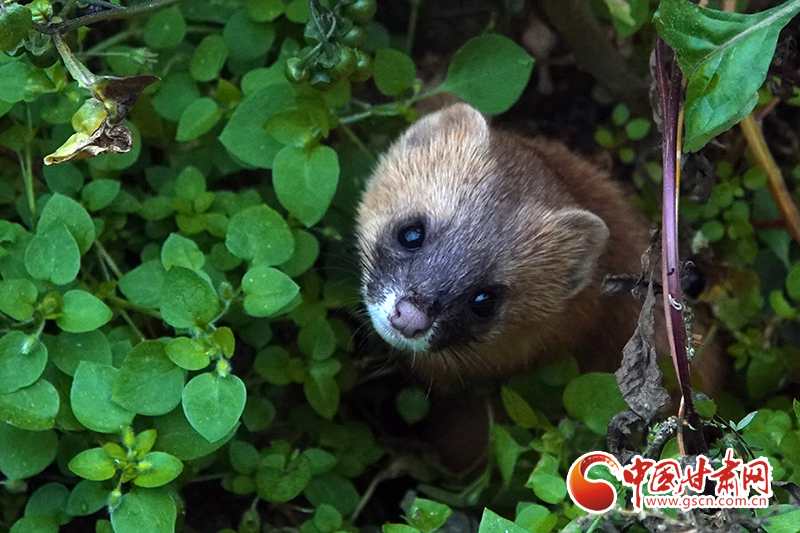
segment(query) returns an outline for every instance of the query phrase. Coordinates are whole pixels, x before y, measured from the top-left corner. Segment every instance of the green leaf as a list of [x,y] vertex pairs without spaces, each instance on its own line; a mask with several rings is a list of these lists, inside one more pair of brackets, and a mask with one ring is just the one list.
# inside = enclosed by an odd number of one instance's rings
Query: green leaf
[[67,513],[72,516],[85,516],[93,514],[106,506],[109,494],[109,488],[103,483],[84,479],[75,486],[69,496],[66,508]]
[[70,518],[67,514],[66,507],[69,496],[69,491],[65,486],[60,483],[51,482],[41,486],[33,492],[27,502],[24,513],[26,517],[39,517],[52,519],[57,524],[63,525],[69,522]]
[[264,266],[255,266],[247,271],[242,280],[242,287],[244,294],[244,309],[250,315],[256,317],[264,317],[273,315],[281,310],[296,297],[299,292],[299,286],[283,273],[276,269]]
[[297,496],[305,489],[312,477],[310,464],[304,454],[292,458],[284,467],[275,467],[262,464],[255,475],[259,498],[272,503],[279,503],[291,500]]
[[77,243],[81,254],[85,254],[91,246],[95,237],[95,227],[87,211],[74,200],[61,194],[55,193],[46,204],[42,212],[37,225],[37,235],[51,227],[60,223],[64,224]]
[[196,99],[186,107],[180,117],[176,134],[176,140],[180,142],[185,142],[199,137],[208,132],[222,117],[222,113],[217,104],[213,99],[206,97]]
[[106,335],[98,331],[72,334],[65,332],[58,335],[49,346],[50,358],[61,371],[73,377],[81,361],[90,361],[96,363],[108,365],[112,364],[112,356],[111,347]]
[[27,321],[32,317],[35,310],[35,306],[38,296],[38,292],[34,283],[27,279],[10,279],[8,280],[0,280],[0,311],[14,319],[21,322]]
[[14,61],[0,66],[0,101],[11,103],[15,103],[23,100],[29,95],[28,86],[28,82],[31,72],[32,67],[21,61]]
[[98,211],[108,206],[112,203],[119,193],[121,185],[119,181],[106,179],[97,179],[90,182],[84,186],[81,192],[81,196],[88,209],[92,211]]
[[201,269],[205,261],[205,257],[194,241],[177,234],[172,233],[167,239],[162,247],[161,254],[161,262],[166,270],[170,270],[172,266],[178,266],[193,270],[197,270]]
[[308,460],[311,466],[312,473],[316,476],[324,474],[334,468],[338,461],[336,457],[329,453],[319,448],[311,448],[304,451],[303,454]]
[[786,280],[786,286],[789,296],[796,302],[800,302],[800,262],[796,262],[788,273]]
[[795,319],[799,316],[797,310],[786,300],[782,291],[772,291],[770,294],[770,304],[774,312],[780,317],[788,319]]
[[235,352],[235,336],[229,327],[222,327],[217,329],[209,336],[209,340],[221,349],[225,358],[232,358]]
[[376,51],[374,63],[374,81],[379,91],[385,95],[390,96],[396,96],[411,87],[414,81],[416,74],[416,69],[413,60],[405,54],[401,52],[385,48]]
[[569,383],[563,392],[563,403],[565,408],[570,415],[584,422],[593,431],[600,435],[605,435],[609,420],[616,414],[628,408],[620,392],[613,374],[591,373],[580,376]]
[[135,436],[134,443],[131,448],[134,453],[138,456],[141,457],[151,451],[157,437],[157,431],[152,429],[141,432]]
[[557,523],[558,515],[549,511],[546,507],[540,505],[529,503],[519,503],[515,523],[523,527],[531,533],[549,533]]
[[640,118],[636,118],[627,124],[625,130],[629,139],[634,141],[643,139],[649,133],[651,126],[650,121]]
[[388,523],[382,525],[382,533],[418,533],[418,530],[410,526],[403,524],[392,524]]
[[174,480],[183,470],[183,463],[177,458],[169,454],[162,452],[149,452],[140,462],[137,466],[139,473],[132,481],[134,485],[150,488],[162,486]]
[[55,418],[59,410],[60,402],[58,393],[53,385],[43,378],[29,386],[7,394],[0,395],[0,420],[19,428],[35,431],[49,429],[54,427]]
[[335,508],[327,504],[322,504],[317,508],[312,521],[319,531],[326,533],[333,533],[342,529],[343,517]]
[[49,517],[28,517],[26,516],[15,522],[9,531],[9,533],[58,533],[59,529],[59,525],[56,521]]
[[201,171],[195,167],[190,166],[185,168],[178,174],[174,186],[175,192],[179,198],[188,200],[193,203],[203,198],[207,191],[207,186],[205,177]]
[[649,13],[649,4],[648,0],[605,0],[605,3],[609,10],[613,23],[619,34],[623,37],[627,37],[633,34],[647,22]]
[[259,396],[249,395],[242,414],[241,419],[248,430],[252,433],[257,433],[266,429],[270,426],[275,419],[276,415],[276,410],[273,404],[268,400]]
[[146,45],[151,48],[158,50],[171,49],[177,47],[183,39],[186,33],[186,24],[183,15],[178,7],[170,7],[170,8],[159,10],[148,19],[143,29],[143,33],[142,37]]
[[25,267],[30,275],[36,279],[49,281],[57,285],[62,285],[72,282],[76,277],[80,268],[80,252],[77,242],[64,224],[60,223],[51,226],[35,235],[28,244],[24,257]]
[[165,350],[170,359],[177,365],[187,370],[201,370],[210,364],[210,358],[203,343],[195,339],[184,337],[178,337],[169,341],[166,346]]
[[491,428],[492,442],[492,446],[504,484],[508,487],[512,477],[520,454],[527,449],[517,443],[505,428],[495,423]]
[[134,417],[134,413],[120,406],[112,400],[113,383],[119,374],[119,370],[107,364],[103,364],[91,361],[81,361],[75,372],[70,393],[70,402],[73,413],[79,422],[90,430],[102,433],[118,433],[121,429],[130,425]]
[[533,489],[535,495],[542,500],[548,503],[555,504],[563,501],[567,494],[567,487],[565,482],[558,474],[558,460],[554,457],[548,454],[542,454],[541,458],[531,474],[525,486]]
[[331,357],[335,351],[336,343],[336,339],[332,328],[328,321],[324,318],[318,318],[303,325],[298,335],[298,347],[303,354],[317,361],[323,361]]
[[112,318],[113,314],[109,308],[101,301],[91,294],[82,290],[69,290],[63,297],[62,311],[56,322],[60,329],[67,332],[80,333],[94,330],[105,324]]
[[508,38],[493,34],[488,34],[470,40],[455,54],[449,68],[445,81],[435,92],[446,91],[453,92],[484,113],[496,114],[505,111],[518,99],[528,82],[534,61],[525,51]]
[[417,498],[412,503],[406,516],[409,525],[425,533],[431,533],[444,525],[445,522],[453,512],[447,505],[427,499]]
[[111,522],[114,533],[174,533],[177,513],[174,501],[168,492],[163,489],[135,489],[123,495],[119,505],[111,510]]
[[51,464],[55,458],[58,448],[58,438],[54,430],[38,431],[31,431],[18,428],[8,424],[0,424],[0,471],[10,480],[24,479],[38,474]]
[[54,193],[59,193],[66,196],[75,197],[83,186],[84,178],[83,174],[71,163],[65,163],[58,165],[45,166],[42,170],[48,188]]
[[343,516],[348,516],[352,514],[358,506],[360,499],[359,493],[358,493],[350,480],[335,472],[331,471],[321,475],[314,476],[308,483],[303,492],[304,496],[316,507],[326,504],[330,505],[337,509]]
[[161,295],[161,291],[166,274],[166,270],[160,260],[150,260],[123,275],[119,280],[118,287],[124,296],[134,305],[145,308],[157,308]]
[[689,151],[696,151],[718,134],[728,129],[750,113],[757,103],[757,92],[764,80],[774,53],[779,32],[800,10],[800,2],[792,1],[769,10],[754,14],[729,13],[700,7],[680,0],[662,0],[653,20],[659,34],[678,54],[680,68],[688,79],[684,117],[686,129],[684,148]]
[[31,10],[24,6],[13,3],[0,12],[0,50],[5,51],[13,51],[28,34],[33,25]]
[[208,281],[192,270],[178,266],[173,266],[166,274],[160,297],[159,304],[161,314],[165,322],[175,328],[189,328],[195,326],[203,328],[217,316],[219,308],[219,300],[216,292],[211,286]]
[[250,166],[267,169],[272,168],[272,163],[275,156],[283,147],[281,143],[265,131],[264,124],[270,117],[281,111],[295,108],[295,100],[293,87],[284,79],[282,81],[263,87],[246,97],[237,107],[218,138],[225,148],[237,159]]
[[162,80],[160,88],[153,98],[152,103],[153,107],[159,116],[177,123],[186,107],[201,96],[196,84],[188,73],[178,71],[170,74]]
[[327,137],[330,129],[330,119],[327,109],[320,104],[309,102],[304,102],[302,107],[278,113],[269,118],[264,125],[265,131],[283,144],[300,148],[310,146],[315,143],[320,136]]
[[102,481],[110,479],[115,475],[117,467],[115,461],[108,455],[104,449],[99,447],[89,449],[81,452],[74,457],[69,461],[68,468],[77,475],[86,479],[94,481]]
[[536,413],[531,407],[526,400],[515,391],[507,387],[502,387],[501,392],[501,397],[506,411],[515,424],[523,428],[530,429],[543,427]]
[[280,346],[269,346],[259,351],[253,364],[253,367],[259,375],[268,382],[274,385],[282,386],[290,383],[292,379],[290,365],[290,357],[288,351],[284,348]]
[[259,205],[243,209],[234,215],[229,222],[225,244],[229,251],[234,255],[248,261],[253,265],[271,266],[283,263],[292,256],[294,249],[294,239],[284,219],[275,211],[264,205]]
[[324,215],[330,204],[338,182],[339,174],[338,155],[330,147],[318,145],[309,151],[289,146],[282,149],[275,157],[273,164],[273,184],[279,200],[285,208],[307,226],[315,225]]
[[47,363],[48,353],[47,347],[33,336],[28,335],[20,331],[11,331],[0,338],[0,394],[7,394],[28,386],[37,381],[42,374]]
[[309,403],[319,415],[328,420],[332,420],[338,409],[339,403],[339,388],[337,383],[333,377],[321,376],[312,376],[312,379],[307,379],[304,383],[304,392]]
[[300,229],[293,229],[292,234],[294,238],[295,246],[294,252],[290,259],[279,266],[282,271],[291,277],[297,277],[305,272],[314,265],[319,254],[320,248],[319,242],[315,236],[308,232]]
[[255,473],[261,461],[258,451],[254,446],[246,442],[234,440],[230,443],[229,452],[229,456],[231,464],[236,472],[245,475],[251,475]]
[[228,49],[224,39],[220,34],[212,34],[205,37],[196,47],[191,60],[190,67],[190,74],[196,80],[202,82],[210,81],[217,78],[228,56]]
[[285,7],[283,0],[248,0],[245,4],[245,12],[250,19],[260,22],[269,22],[275,19],[279,16],[284,13]]
[[112,400],[124,408],[139,414],[151,416],[158,416],[169,412],[180,403],[184,380],[183,370],[172,362],[165,353],[164,344],[159,341],[146,341],[138,344],[127,355],[120,370],[112,385]]
[[244,10],[240,9],[231,16],[223,30],[223,36],[228,48],[231,58],[239,60],[253,60],[266,55],[272,46],[275,38],[275,32],[272,24],[260,23],[249,19]]
[[414,424],[420,421],[426,417],[430,409],[430,400],[427,394],[420,387],[405,387],[397,396],[395,402],[398,412],[407,424]]
[[221,447],[231,439],[236,431],[238,425],[231,429],[229,433],[220,440],[210,443],[193,428],[186,418],[182,408],[178,407],[168,414],[155,418],[153,422],[154,428],[158,433],[158,438],[155,444],[155,449],[169,453],[184,461],[189,461],[209,455]]
[[244,384],[237,376],[230,374],[222,378],[217,373],[203,373],[193,378],[183,390],[182,403],[186,418],[197,431],[210,442],[214,442],[225,436],[238,422],[246,402],[246,389]]

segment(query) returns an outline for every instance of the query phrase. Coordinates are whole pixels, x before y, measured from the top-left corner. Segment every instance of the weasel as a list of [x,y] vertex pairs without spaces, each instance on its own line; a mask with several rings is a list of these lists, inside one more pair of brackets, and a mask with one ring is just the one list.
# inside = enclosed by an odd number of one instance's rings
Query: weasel
[[608,175],[557,142],[527,137],[491,127],[481,112],[461,102],[419,119],[383,155],[367,185],[357,212],[357,236],[362,269],[362,294],[371,320],[378,333],[393,347],[408,354],[410,366],[440,388],[508,377],[541,359],[567,353],[574,355],[583,371],[612,371],[618,367],[622,349],[636,327],[638,307],[631,295],[605,296],[599,286],[605,275],[640,272],[640,258],[647,246],[645,227],[618,186]]

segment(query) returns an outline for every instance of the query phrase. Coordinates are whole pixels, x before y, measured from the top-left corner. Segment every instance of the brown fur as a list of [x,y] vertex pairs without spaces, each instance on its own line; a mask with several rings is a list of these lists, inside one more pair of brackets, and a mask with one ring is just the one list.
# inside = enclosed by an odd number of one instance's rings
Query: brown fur
[[[469,345],[470,365],[454,361],[447,349],[414,356],[414,368],[439,385],[490,378],[505,378],[539,360],[568,352],[577,358],[583,370],[613,371],[618,365],[622,348],[635,328],[638,307],[630,296],[602,296],[599,285],[606,274],[634,273],[640,271],[640,257],[646,247],[645,228],[628,203],[622,190],[604,173],[558,143],[524,137],[491,128],[477,111],[465,104],[457,104],[422,119],[412,126],[382,159],[366,189],[357,215],[365,285],[374,273],[373,248],[393,222],[423,210],[427,215],[472,235],[472,239],[500,239],[501,249],[494,266],[509,290],[490,331]],[[499,217],[501,231],[487,229],[480,212]]]

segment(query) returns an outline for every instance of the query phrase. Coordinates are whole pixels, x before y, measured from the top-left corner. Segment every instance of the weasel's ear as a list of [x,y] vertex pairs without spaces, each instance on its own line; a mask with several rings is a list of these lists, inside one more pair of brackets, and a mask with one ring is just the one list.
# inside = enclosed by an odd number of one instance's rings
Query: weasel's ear
[[556,212],[549,216],[545,226],[546,237],[550,253],[555,264],[551,266],[561,269],[561,285],[564,292],[561,296],[568,299],[576,295],[592,280],[599,258],[605,249],[610,235],[608,227],[602,219],[593,213],[582,209],[568,208]]
[[449,141],[458,142],[482,143],[489,140],[489,126],[484,116],[474,108],[464,103],[458,103],[423,117],[409,127],[400,140],[400,144],[410,148],[429,145],[435,139],[445,138]]

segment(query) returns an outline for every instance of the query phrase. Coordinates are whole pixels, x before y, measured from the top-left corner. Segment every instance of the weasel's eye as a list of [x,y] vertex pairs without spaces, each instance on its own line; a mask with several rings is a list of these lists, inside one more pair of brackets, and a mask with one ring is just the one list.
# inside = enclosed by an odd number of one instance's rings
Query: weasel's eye
[[495,313],[499,299],[495,293],[489,290],[478,290],[468,304],[471,311],[478,317],[485,320],[491,318],[494,313]]
[[424,226],[420,223],[415,223],[402,227],[398,234],[398,243],[406,249],[410,251],[418,251],[422,246],[425,235]]

